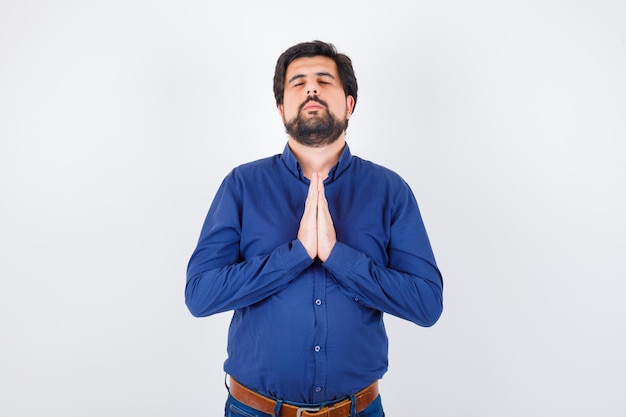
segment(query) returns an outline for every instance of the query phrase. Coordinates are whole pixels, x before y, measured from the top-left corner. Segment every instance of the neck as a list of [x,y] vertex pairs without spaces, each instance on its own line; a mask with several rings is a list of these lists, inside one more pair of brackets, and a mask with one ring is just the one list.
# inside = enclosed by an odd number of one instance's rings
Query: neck
[[310,179],[314,173],[320,173],[322,178],[326,178],[332,168],[337,162],[345,146],[345,140],[343,135],[331,144],[320,147],[312,147],[303,145],[290,137],[288,143],[291,150],[299,162],[305,177]]

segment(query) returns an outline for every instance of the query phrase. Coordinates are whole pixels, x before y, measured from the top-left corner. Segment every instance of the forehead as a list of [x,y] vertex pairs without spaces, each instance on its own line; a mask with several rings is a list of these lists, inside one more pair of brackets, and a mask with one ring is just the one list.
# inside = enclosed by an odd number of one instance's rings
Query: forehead
[[323,56],[316,56],[312,57],[303,57],[295,59],[288,65],[285,76],[286,80],[287,80],[296,75],[307,75],[319,73],[328,73],[332,75],[336,78],[338,78],[338,73],[336,64],[333,59]]

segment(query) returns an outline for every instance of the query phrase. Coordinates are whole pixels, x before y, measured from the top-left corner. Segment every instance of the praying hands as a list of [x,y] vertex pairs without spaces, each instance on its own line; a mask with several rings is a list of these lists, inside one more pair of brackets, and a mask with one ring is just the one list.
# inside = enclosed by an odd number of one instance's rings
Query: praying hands
[[306,199],[304,212],[301,220],[297,238],[304,246],[309,256],[313,259],[318,258],[323,262],[328,258],[336,242],[336,233],[325,195],[323,179],[319,173],[314,173],[311,179],[308,194]]

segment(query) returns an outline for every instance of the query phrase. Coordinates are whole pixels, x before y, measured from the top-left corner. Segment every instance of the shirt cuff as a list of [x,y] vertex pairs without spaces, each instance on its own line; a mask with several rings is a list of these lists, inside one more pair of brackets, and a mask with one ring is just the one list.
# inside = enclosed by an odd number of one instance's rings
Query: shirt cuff
[[349,275],[351,271],[354,271],[355,267],[361,260],[363,256],[360,252],[340,242],[336,242],[329,256],[322,265],[334,275],[337,276],[345,276]]
[[305,269],[313,263],[313,261],[300,241],[297,239],[278,248],[278,253],[287,270],[291,273],[299,273]]

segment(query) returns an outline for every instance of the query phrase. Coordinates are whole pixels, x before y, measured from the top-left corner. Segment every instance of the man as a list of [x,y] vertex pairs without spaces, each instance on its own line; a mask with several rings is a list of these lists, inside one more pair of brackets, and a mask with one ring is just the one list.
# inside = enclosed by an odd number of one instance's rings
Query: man
[[226,415],[298,417],[302,416],[375,417],[384,415],[376,381],[387,371],[387,338],[383,322],[383,311],[423,326],[434,325],[442,311],[442,283],[416,201],[408,185],[393,171],[351,155],[344,135],[357,100],[357,83],[350,59],[329,44],[315,41],[292,46],[279,57],[273,81],[277,106],[288,133],[288,141],[282,154],[236,167],[224,180],[210,208],[196,248],[190,260],[187,274],[186,303],[193,316],[205,316],[234,309],[228,340],[228,357],[223,367],[230,378]]

